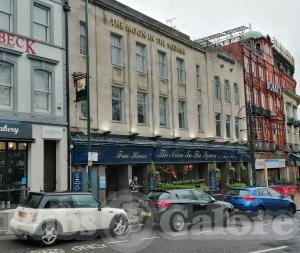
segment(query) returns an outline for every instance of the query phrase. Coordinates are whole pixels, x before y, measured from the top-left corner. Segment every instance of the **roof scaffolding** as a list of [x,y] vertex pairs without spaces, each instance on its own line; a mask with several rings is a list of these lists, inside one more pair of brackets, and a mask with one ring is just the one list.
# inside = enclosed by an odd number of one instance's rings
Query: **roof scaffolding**
[[293,56],[292,55],[278,40],[274,37],[272,39],[273,47],[276,51],[282,55],[293,67],[295,65],[295,61]]
[[195,41],[204,47],[217,46],[223,46],[240,40],[242,35],[249,30],[249,28],[245,26],[240,26],[223,32],[212,35],[202,38],[195,40]]

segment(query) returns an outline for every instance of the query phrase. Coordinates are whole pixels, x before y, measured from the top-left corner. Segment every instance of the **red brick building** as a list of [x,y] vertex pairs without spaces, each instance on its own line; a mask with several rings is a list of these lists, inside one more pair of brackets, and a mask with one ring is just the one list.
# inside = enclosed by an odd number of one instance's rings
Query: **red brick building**
[[287,148],[286,127],[284,108],[284,88],[295,94],[296,90],[296,82],[293,77],[294,71],[294,60],[290,53],[274,39],[272,40],[268,35],[264,36],[261,32],[251,31],[245,32],[248,27],[239,27],[227,31],[198,40],[197,42],[205,46],[216,46],[221,49],[232,54],[244,67],[245,99],[246,103],[251,102],[254,137],[257,179],[257,185],[265,183],[262,165],[266,162],[268,169],[269,179],[273,184],[290,180],[294,182],[295,178],[289,178],[288,155]]

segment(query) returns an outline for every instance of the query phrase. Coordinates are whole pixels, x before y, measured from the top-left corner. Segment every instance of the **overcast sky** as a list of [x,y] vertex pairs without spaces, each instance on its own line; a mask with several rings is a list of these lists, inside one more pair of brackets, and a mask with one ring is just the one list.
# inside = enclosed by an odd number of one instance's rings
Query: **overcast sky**
[[297,93],[300,94],[300,0],[252,0],[248,1],[244,0],[158,0],[118,0],[122,3],[131,7],[163,23],[168,19],[176,17],[173,23],[178,30],[189,35],[191,39],[195,39],[203,37],[243,25],[249,26],[250,22],[253,30],[261,31],[264,35],[268,34],[272,37],[276,37],[291,53],[294,57],[296,62],[296,72],[294,78],[298,81]]

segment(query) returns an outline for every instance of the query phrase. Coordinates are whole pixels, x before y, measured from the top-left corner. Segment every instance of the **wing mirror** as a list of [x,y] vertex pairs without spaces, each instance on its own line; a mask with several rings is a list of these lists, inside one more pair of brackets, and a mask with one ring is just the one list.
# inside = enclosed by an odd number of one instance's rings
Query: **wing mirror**
[[98,211],[101,211],[102,209],[102,205],[100,203],[98,206]]
[[212,203],[216,202],[216,199],[213,197],[211,197],[211,201]]

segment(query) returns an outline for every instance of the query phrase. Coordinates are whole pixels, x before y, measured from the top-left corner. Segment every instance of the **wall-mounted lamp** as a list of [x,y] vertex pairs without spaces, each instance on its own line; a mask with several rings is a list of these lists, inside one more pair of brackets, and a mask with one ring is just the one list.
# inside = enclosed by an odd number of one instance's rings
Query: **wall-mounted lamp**
[[178,136],[176,137],[175,138],[174,136],[173,141],[177,141],[182,138]]
[[153,139],[156,140],[157,140],[163,136],[157,134],[155,135],[154,135]]
[[107,131],[103,131],[101,134],[104,136],[106,136],[110,134],[112,132],[108,130]]
[[135,137],[139,135],[139,133],[138,133],[134,132],[136,133],[131,133],[129,136],[130,141],[131,140],[135,138]]

